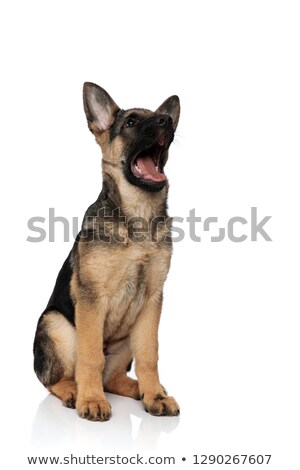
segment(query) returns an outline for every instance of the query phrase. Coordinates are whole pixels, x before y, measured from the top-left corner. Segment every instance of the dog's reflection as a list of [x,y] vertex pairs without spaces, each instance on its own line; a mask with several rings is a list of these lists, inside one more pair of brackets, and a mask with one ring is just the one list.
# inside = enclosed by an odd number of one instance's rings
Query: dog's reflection
[[[162,432],[169,433],[173,431],[179,423],[179,417],[153,417],[145,412],[140,402],[130,399],[108,394],[113,410],[113,415],[110,421],[104,423],[87,421],[79,418],[75,410],[63,407],[58,399],[52,395],[48,395],[40,404],[32,426],[32,446],[40,448],[46,448],[50,450],[64,450],[64,453],[70,452],[74,454],[78,451],[93,452],[110,449],[115,451],[124,450],[145,450],[155,448]],[[136,424],[139,429],[136,431]]]

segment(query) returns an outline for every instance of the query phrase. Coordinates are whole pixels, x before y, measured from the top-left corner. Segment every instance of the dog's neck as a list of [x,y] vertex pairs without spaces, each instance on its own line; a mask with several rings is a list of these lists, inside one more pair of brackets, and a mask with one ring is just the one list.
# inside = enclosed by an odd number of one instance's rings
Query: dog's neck
[[156,217],[167,215],[167,206],[168,184],[159,192],[153,192],[144,190],[128,182],[123,173],[122,169],[118,166],[102,161],[103,185],[105,183],[108,187],[109,195],[110,199],[114,201],[116,207],[120,207],[123,214],[127,217],[141,217],[148,221]]

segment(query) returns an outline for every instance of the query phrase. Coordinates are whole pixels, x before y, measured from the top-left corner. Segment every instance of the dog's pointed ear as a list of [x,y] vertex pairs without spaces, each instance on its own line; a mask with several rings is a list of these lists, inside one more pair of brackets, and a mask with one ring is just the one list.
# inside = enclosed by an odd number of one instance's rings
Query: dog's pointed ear
[[110,96],[104,89],[93,83],[85,82],[83,88],[83,98],[84,108],[90,130],[93,131],[94,125],[101,132],[109,129],[115,120],[115,116],[119,108],[114,101]]
[[178,124],[180,113],[180,101],[178,96],[177,95],[173,95],[164,101],[159,107],[156,111],[156,113],[161,114],[166,114],[172,117],[173,122],[174,132],[176,129]]

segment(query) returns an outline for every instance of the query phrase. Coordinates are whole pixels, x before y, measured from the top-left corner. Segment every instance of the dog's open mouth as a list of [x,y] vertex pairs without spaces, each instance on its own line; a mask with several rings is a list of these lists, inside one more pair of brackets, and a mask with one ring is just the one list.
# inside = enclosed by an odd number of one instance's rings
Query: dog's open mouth
[[163,164],[162,166],[163,155],[165,151],[164,143],[164,139],[162,137],[158,142],[149,148],[141,152],[135,157],[131,163],[131,170],[135,177],[146,180],[150,182],[161,182],[166,180],[166,176],[163,172]]

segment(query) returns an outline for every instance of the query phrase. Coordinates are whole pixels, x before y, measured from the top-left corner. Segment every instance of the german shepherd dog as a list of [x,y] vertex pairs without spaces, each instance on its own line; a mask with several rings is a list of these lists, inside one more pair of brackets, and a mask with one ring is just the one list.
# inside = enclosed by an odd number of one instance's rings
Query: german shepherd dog
[[[172,250],[171,235],[171,222],[167,215],[167,203],[168,183],[164,170],[168,157],[168,150],[173,140],[180,113],[179,97],[171,96],[155,112],[138,108],[121,110],[106,91],[94,83],[84,83],[83,98],[88,125],[102,151],[103,187],[98,199],[88,208],[79,234],[70,253],[59,272],[53,292],[46,308],[39,319],[34,342],[34,368],[38,378],[47,389],[62,400],[63,405],[76,409],[80,417],[96,421],[107,421],[111,415],[111,407],[104,391],[142,400],[145,410],[155,416],[174,416],[179,414],[179,406],[173,397],[168,396],[159,379],[158,368],[158,330],[163,298],[163,287],[169,269]],[[137,381],[127,376],[134,358]]]

